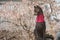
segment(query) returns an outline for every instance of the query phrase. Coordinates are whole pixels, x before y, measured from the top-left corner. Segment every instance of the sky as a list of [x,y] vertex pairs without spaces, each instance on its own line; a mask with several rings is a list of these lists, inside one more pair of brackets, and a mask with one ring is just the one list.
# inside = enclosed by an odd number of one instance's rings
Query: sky
[[60,0],[55,0],[58,4],[60,1]]

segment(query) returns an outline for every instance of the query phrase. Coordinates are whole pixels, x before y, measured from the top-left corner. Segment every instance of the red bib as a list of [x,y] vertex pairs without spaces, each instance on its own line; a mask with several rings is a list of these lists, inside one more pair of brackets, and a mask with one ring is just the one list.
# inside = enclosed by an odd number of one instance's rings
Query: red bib
[[44,19],[44,15],[43,14],[39,14],[38,16],[37,14],[36,22],[45,22]]

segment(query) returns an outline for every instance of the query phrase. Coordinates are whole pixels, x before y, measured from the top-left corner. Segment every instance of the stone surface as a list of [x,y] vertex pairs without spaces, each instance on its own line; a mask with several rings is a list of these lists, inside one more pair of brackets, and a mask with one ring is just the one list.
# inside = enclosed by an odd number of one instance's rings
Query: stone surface
[[[52,34],[55,38],[56,32],[58,32],[60,29],[59,30],[60,22],[60,17],[59,19],[60,16],[58,16],[60,12],[57,10],[60,10],[59,7],[59,3],[58,3],[53,0],[23,0],[20,2],[11,2],[13,1],[9,2],[3,2],[1,6],[0,4],[0,40],[34,40],[34,35],[33,31],[34,33],[35,24],[35,20],[36,16],[34,14],[34,5],[38,5],[42,7],[44,13],[46,24],[46,28],[47,26],[46,31],[47,33]],[[48,10],[48,11],[47,12],[47,10]]]

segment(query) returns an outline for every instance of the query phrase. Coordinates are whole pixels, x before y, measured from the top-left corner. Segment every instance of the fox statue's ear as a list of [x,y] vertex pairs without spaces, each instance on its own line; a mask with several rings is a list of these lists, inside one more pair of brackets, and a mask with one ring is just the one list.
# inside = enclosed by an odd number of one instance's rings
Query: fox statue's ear
[[37,6],[37,5],[33,7],[35,8],[39,7]]
[[35,5],[34,8],[36,8]]

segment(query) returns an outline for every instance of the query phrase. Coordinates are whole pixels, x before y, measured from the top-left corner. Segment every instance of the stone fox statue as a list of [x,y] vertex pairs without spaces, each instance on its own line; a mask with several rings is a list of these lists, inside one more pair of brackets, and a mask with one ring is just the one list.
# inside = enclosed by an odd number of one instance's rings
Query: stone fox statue
[[33,14],[37,16],[36,19],[36,26],[34,31],[35,37],[36,39],[34,40],[45,40],[45,33],[46,29],[44,17],[43,12],[41,8],[41,6],[40,8],[38,5],[34,6],[34,10],[35,14]]

